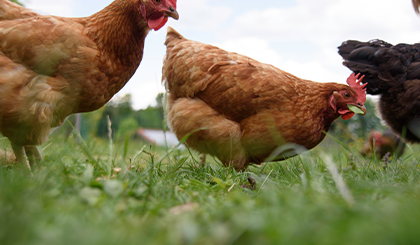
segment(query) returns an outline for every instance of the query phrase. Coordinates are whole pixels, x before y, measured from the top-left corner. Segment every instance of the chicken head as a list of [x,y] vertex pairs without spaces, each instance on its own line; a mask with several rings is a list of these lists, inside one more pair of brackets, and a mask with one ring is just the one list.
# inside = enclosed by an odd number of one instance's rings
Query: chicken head
[[346,80],[351,89],[346,89],[338,91],[334,91],[331,96],[330,103],[331,107],[341,115],[342,119],[348,120],[353,117],[355,113],[366,115],[366,109],[364,105],[366,99],[366,88],[365,88],[367,84],[360,85],[360,83],[363,79],[364,75],[358,80],[360,74],[353,74]]
[[176,9],[176,0],[142,0],[140,4],[140,11],[143,17],[147,21],[149,28],[156,31],[163,27],[166,23],[168,21],[168,17],[171,17],[177,20],[180,18]]

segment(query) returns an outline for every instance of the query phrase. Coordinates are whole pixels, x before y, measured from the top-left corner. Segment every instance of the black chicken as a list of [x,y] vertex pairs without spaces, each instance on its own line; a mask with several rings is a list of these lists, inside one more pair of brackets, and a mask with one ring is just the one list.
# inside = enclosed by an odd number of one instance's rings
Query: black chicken
[[395,46],[381,40],[374,40],[367,42],[362,42],[350,40],[343,43],[339,48],[339,53],[345,61],[342,63],[354,72],[366,75],[362,83],[368,83],[367,87],[367,93],[373,95],[380,95],[379,108],[382,117],[393,130],[408,142],[416,143],[420,143],[420,43],[412,45],[406,44],[399,44]]

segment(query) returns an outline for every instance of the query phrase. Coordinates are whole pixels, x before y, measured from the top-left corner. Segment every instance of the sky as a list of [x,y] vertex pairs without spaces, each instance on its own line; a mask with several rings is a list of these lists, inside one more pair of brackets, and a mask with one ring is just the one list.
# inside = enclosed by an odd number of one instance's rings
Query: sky
[[[392,44],[420,42],[420,17],[416,15],[409,0],[267,0],[263,1],[245,0],[177,0],[177,7],[180,17],[178,21],[171,19],[159,32],[151,31],[146,40],[143,60],[136,73],[126,85],[113,99],[123,96],[128,93],[132,94],[134,109],[142,109],[155,104],[156,94],[166,91],[161,84],[161,69],[166,50],[164,44],[167,26],[173,27],[186,38],[214,45],[224,49],[245,55],[262,62],[271,64],[298,77],[319,82],[333,82],[344,83],[351,72],[342,65],[342,60],[336,49],[342,42],[350,39],[364,41],[375,39],[381,39]],[[20,0],[28,7],[40,13],[71,17],[88,16],[100,10],[112,2],[111,0]]]

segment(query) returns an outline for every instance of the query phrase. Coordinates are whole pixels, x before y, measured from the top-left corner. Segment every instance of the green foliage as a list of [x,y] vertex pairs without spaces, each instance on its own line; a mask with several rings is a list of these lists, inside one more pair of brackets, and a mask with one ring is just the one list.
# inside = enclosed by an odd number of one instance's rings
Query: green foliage
[[134,116],[138,122],[141,127],[148,128],[153,128],[162,129],[163,127],[163,123],[162,108],[160,108],[148,107],[147,109],[143,110],[139,110]]
[[[80,133],[84,139],[87,139],[98,136],[102,138],[108,138],[108,125],[107,118],[109,117],[112,123],[111,128],[114,136],[120,139],[130,135],[134,134],[139,127],[146,128],[162,129],[164,116],[163,115],[163,94],[159,94],[156,99],[158,105],[154,107],[150,106],[146,109],[136,111],[132,107],[132,102],[131,95],[127,94],[123,98],[115,99],[100,109],[89,113],[82,113],[81,124],[81,131]],[[69,135],[72,129],[66,124],[64,124],[59,131],[67,131]],[[73,120],[74,116],[69,117],[70,122],[75,123]]]
[[138,122],[134,118],[130,117],[123,119],[120,124],[117,132],[117,136],[122,137],[124,137],[129,136],[139,128],[139,126]]
[[108,137],[108,126],[107,117],[109,117],[112,123],[112,131],[115,132],[117,131],[121,121],[126,118],[132,116],[133,110],[131,104],[131,96],[132,95],[128,94],[118,100],[114,100],[108,103],[105,107],[101,117],[98,124],[97,132],[97,136],[104,137]]
[[[420,147],[411,147],[400,160],[394,159],[388,162],[387,169],[382,161],[364,159],[350,149],[346,150],[337,143],[324,148],[318,147],[306,154],[281,162],[268,163],[261,166],[251,166],[247,173],[238,173],[231,169],[224,168],[210,157],[204,168],[198,164],[199,156],[186,150],[175,150],[168,153],[163,149],[146,147],[136,142],[116,143],[95,139],[77,145],[71,137],[65,145],[61,135],[57,133],[43,147],[44,161],[33,167],[34,177],[30,177],[23,165],[6,165],[0,157],[0,244],[104,244],[305,244],[417,244],[419,239],[418,224],[420,217]],[[248,175],[256,180],[258,188],[254,191],[241,187],[247,184]],[[6,146],[5,141],[0,141],[1,149]]]
[[[134,124],[134,120],[136,121],[138,127],[148,128],[152,128],[163,129],[163,106],[162,102],[159,103],[164,94],[159,94],[157,97],[158,105],[154,107],[149,106],[147,109],[135,111],[132,107],[132,101],[131,96],[132,95],[128,94],[123,97],[117,100],[113,100],[106,105],[103,110],[97,126],[96,135],[104,138],[108,136],[107,116],[108,118],[108,115],[112,123],[112,128],[113,132],[122,132],[121,130],[123,130],[125,135],[130,132],[124,130],[128,130],[127,123],[130,122],[130,130],[135,131]],[[120,127],[124,127],[125,128],[120,130]],[[125,121],[125,125],[121,124]]]
[[[321,145],[307,153],[281,162],[266,163],[261,166],[250,166],[247,172],[236,173],[233,169],[224,167],[215,159],[207,156],[207,164],[203,167],[199,165],[200,157],[192,151],[175,149],[169,152],[162,148],[148,146],[136,141],[110,141],[93,137],[77,144],[73,136],[64,143],[62,132],[57,132],[42,147],[45,160],[32,168],[34,177],[30,177],[24,166],[6,163],[4,153],[0,152],[0,244],[104,244],[326,244],[417,244],[420,237],[418,222],[420,215],[420,146],[409,146],[402,158],[383,161],[376,159],[363,159],[356,150],[361,146],[358,142],[359,128],[350,125],[361,119],[354,119],[342,128],[331,129],[334,133],[342,130],[355,141],[350,143],[333,141],[327,136]],[[126,97],[95,112],[84,114],[82,124],[93,129],[97,128],[106,112],[114,117],[115,133],[125,137],[140,124],[138,114],[131,107],[130,98]],[[141,111],[157,118],[163,114],[158,105]],[[247,188],[249,175],[258,183],[255,191]],[[7,140],[0,139],[0,149],[11,150]],[[366,131],[379,125],[366,122],[363,127]]]

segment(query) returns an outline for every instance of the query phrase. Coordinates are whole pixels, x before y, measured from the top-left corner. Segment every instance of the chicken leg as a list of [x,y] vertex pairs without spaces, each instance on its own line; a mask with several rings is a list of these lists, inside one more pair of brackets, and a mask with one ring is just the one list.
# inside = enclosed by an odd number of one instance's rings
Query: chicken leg
[[17,162],[20,164],[22,164],[26,165],[31,173],[32,176],[31,166],[30,165],[25,151],[25,147],[23,146],[12,143],[12,148],[15,154]]
[[205,167],[206,161],[206,154],[202,154],[201,156],[200,165],[203,167]]
[[24,150],[25,150],[27,157],[29,161],[30,165],[32,165],[37,161],[42,161],[43,159],[42,155],[39,150],[37,146],[29,145],[25,146],[24,145]]

